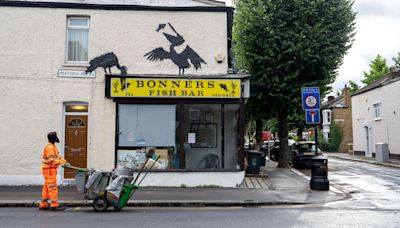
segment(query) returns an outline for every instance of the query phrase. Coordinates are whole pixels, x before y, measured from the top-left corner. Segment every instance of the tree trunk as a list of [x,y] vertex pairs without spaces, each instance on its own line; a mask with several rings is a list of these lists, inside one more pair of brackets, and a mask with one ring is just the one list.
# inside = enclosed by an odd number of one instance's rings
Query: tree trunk
[[262,141],[262,126],[263,128],[262,120],[261,118],[257,118],[256,121],[256,144],[254,149],[258,151],[259,151],[261,146],[263,142]]
[[288,168],[288,128],[287,124],[288,118],[288,107],[284,106],[279,112],[278,123],[279,121],[279,138],[280,142],[279,159],[278,167],[281,168]]
[[297,133],[298,141],[302,141],[303,137],[302,133],[304,129],[303,126],[299,126]]

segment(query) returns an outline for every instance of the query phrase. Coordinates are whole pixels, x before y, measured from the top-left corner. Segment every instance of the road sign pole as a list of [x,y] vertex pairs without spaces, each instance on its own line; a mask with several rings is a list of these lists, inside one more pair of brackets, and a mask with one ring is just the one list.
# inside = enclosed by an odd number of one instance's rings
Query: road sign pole
[[318,154],[318,129],[317,131],[318,127],[317,124],[314,129],[315,131],[315,156],[319,155]]

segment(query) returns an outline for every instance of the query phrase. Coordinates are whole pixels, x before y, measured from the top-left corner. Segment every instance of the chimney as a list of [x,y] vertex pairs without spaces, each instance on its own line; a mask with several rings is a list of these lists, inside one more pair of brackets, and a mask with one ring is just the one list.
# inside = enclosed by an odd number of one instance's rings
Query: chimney
[[389,68],[390,74],[390,79],[392,79],[400,77],[400,69],[395,67],[396,66],[392,66]]
[[328,101],[329,102],[330,102],[334,100],[334,96],[329,96],[327,97]]
[[350,96],[349,89],[346,84],[342,91],[344,104],[344,107],[350,107],[351,105],[351,100]]

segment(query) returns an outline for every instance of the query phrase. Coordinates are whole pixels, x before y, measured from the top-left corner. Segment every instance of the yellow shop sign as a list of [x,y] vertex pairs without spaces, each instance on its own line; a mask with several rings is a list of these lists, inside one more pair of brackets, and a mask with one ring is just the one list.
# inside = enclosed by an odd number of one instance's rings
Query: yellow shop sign
[[241,98],[241,80],[235,79],[179,79],[160,79],[138,78],[111,78],[110,93],[112,97],[151,97],[174,98]]

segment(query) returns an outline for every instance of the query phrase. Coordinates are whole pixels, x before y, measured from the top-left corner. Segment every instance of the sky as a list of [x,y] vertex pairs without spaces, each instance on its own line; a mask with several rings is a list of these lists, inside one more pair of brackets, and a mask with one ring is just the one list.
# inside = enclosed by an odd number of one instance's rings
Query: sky
[[[388,66],[394,65],[392,58],[395,57],[400,50],[400,0],[355,0],[353,10],[357,13],[356,20],[356,30],[355,40],[351,48],[345,56],[342,64],[338,70],[339,74],[335,81],[332,85],[334,90],[332,94],[341,89],[351,80],[357,83],[361,87],[365,86],[361,81],[363,78],[363,72],[369,72],[369,63],[379,54],[386,59]],[[226,0],[227,5],[231,5],[231,0]]]

